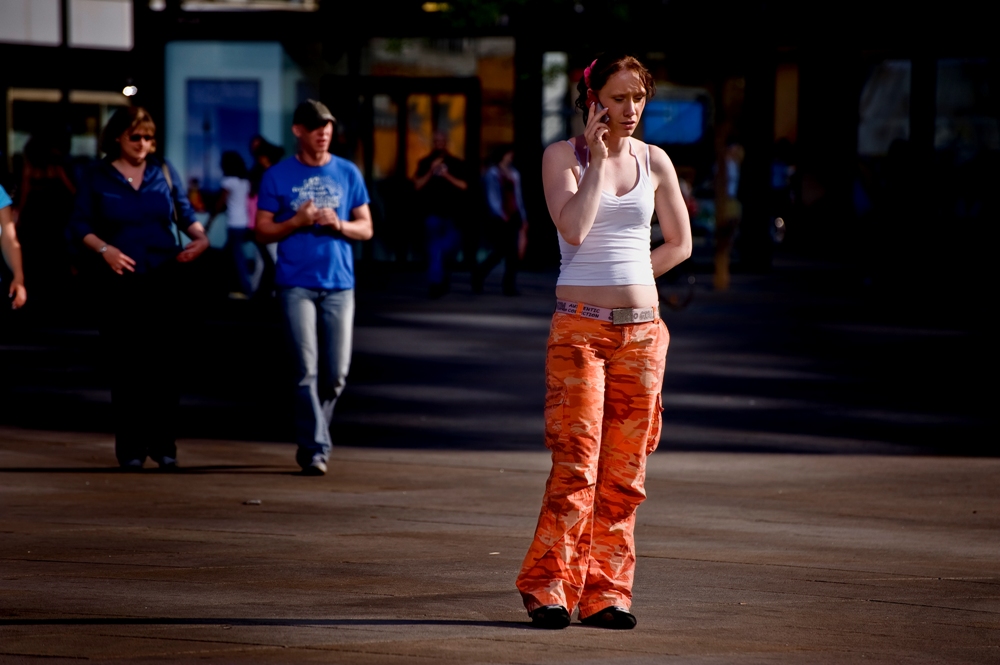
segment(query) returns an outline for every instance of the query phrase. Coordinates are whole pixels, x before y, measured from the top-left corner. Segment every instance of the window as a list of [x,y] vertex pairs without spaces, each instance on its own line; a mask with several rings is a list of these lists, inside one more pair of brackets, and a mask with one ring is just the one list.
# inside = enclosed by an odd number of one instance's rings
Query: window
[[119,92],[70,90],[68,106],[62,106],[62,92],[55,89],[38,89],[10,88],[7,93],[7,104],[9,159],[8,168],[13,168],[15,155],[21,154],[28,140],[34,135],[52,135],[53,128],[66,127],[69,131],[67,148],[69,157],[94,158],[99,156],[98,141],[101,130],[115,110],[128,105],[128,99]]
[[[184,0],[181,4],[182,11],[316,11],[318,7],[318,0]],[[166,9],[166,0],[149,0],[149,8],[154,11],[162,11]]]
[[[132,0],[70,0],[68,4],[68,24],[69,46],[75,47],[123,50],[131,50],[133,46]],[[59,46],[62,42],[62,0],[0,0],[0,42]]]
[[545,52],[543,56],[542,99],[542,144],[547,145],[568,137],[567,126],[567,117],[573,113],[572,109],[567,107],[567,93],[569,82],[567,71],[568,57],[565,52]]
[[121,50],[131,50],[133,46],[133,29],[132,2],[128,0],[69,0],[69,46],[76,47]]
[[979,151],[995,151],[1000,149],[1000,125],[996,112],[998,96],[996,86],[996,65],[985,59],[944,59],[939,61],[937,69],[936,123],[935,149],[953,151],[962,158],[967,158]]
[[0,0],[0,42],[58,46],[61,42],[61,0]]
[[873,69],[863,88],[859,105],[858,154],[864,156],[883,156],[887,154],[892,143],[897,140],[908,140],[910,132],[910,99],[912,63],[908,60],[888,60],[880,63]]

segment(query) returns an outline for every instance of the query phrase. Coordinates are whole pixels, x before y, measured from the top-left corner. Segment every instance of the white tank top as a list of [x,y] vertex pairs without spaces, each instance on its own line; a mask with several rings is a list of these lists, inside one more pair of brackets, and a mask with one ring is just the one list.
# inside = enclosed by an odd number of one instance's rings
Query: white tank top
[[[635,285],[655,285],[651,256],[651,220],[655,207],[654,197],[655,191],[650,180],[649,147],[646,145],[646,168],[642,169],[631,139],[628,147],[636,162],[639,174],[638,183],[628,192],[620,197],[602,190],[599,207],[592,228],[579,246],[575,246],[558,237],[561,255],[561,267],[557,285],[602,286]],[[581,165],[580,181],[589,163]]]

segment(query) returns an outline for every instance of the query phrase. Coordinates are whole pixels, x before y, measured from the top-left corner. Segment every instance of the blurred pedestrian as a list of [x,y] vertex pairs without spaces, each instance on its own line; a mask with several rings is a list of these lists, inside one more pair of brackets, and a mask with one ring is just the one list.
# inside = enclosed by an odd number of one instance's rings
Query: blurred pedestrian
[[726,141],[722,161],[722,167],[717,175],[716,213],[714,270],[713,283],[714,289],[720,291],[728,290],[730,283],[730,266],[732,249],[742,217],[742,205],[739,199],[740,174],[744,156],[744,148],[735,137],[729,136]]
[[50,135],[36,134],[25,145],[21,188],[18,193],[17,216],[18,236],[22,246],[23,270],[32,288],[33,310],[41,304],[55,307],[69,295],[71,277],[69,251],[66,236],[66,228],[73,209],[76,187],[66,172],[66,155],[59,139]]
[[[553,459],[536,531],[516,582],[535,627],[564,629],[576,608],[582,623],[612,629],[632,629],[637,621],[630,611],[636,554],[633,534],[637,506],[645,499],[644,478],[647,456],[657,447],[661,431],[661,392],[669,334],[659,315],[656,278],[690,257],[692,245],[690,223],[674,167],[663,149],[631,138],[654,87],[652,75],[636,58],[627,55],[603,54],[585,68],[576,105],[584,111],[585,134],[550,145],[543,155],[542,172],[546,204],[557,229],[562,260],[546,358],[545,438]],[[651,252],[651,217],[655,210],[665,241]]]
[[279,293],[287,336],[296,361],[295,429],[298,448],[296,458],[305,475],[324,475],[332,446],[329,429],[335,405],[345,385],[351,359],[354,307],[353,241],[371,239],[373,232],[368,196],[361,173],[353,163],[328,153],[336,121],[326,106],[312,99],[300,104],[294,112],[292,129],[298,143],[297,154],[266,170],[261,181],[255,231],[259,242],[279,242],[275,281]]
[[[253,161],[248,174],[248,178],[251,184],[251,205],[255,205],[256,199],[264,172],[272,166],[281,161],[285,152],[284,148],[268,142],[264,137],[257,135],[250,140],[250,151]],[[255,213],[250,217],[255,219]]]
[[796,193],[794,185],[796,181],[797,170],[795,156],[795,146],[786,138],[782,138],[775,143],[771,174],[772,215],[787,221],[796,202]]
[[223,174],[220,184],[221,190],[216,207],[216,214],[224,210],[227,217],[227,250],[232,258],[237,284],[237,290],[229,293],[231,299],[247,299],[253,292],[252,281],[246,251],[248,245],[253,246],[256,255],[255,237],[248,218],[248,201],[250,194],[250,183],[247,169],[242,157],[236,151],[225,151],[221,158],[221,167]]
[[0,186],[0,250],[12,274],[11,284],[7,288],[7,293],[13,309],[18,309],[24,305],[27,299],[27,294],[21,260],[21,247],[17,235],[16,228],[11,215],[12,205],[12,200],[2,186]]
[[[248,216],[248,228],[253,229],[256,223],[257,203],[260,185],[264,172],[284,157],[284,148],[270,143],[263,137],[255,134],[250,143],[250,151],[254,161],[249,172],[250,191],[247,202]],[[274,287],[275,265],[277,258],[277,243],[262,243],[255,240],[257,249],[263,263],[263,267],[255,294],[259,297],[269,298],[273,295]]]
[[189,203],[193,211],[199,213],[206,212],[206,208],[201,190],[199,178],[193,177],[189,179],[187,194]]
[[434,134],[432,152],[418,162],[414,185],[423,205],[426,232],[428,295],[433,298],[441,297],[449,290],[451,265],[456,257],[462,238],[459,228],[459,218],[462,213],[465,192],[469,189],[463,161],[449,153],[447,149],[447,134],[439,131]]
[[486,172],[483,179],[487,210],[486,227],[492,250],[485,260],[474,269],[472,279],[472,290],[476,293],[482,293],[487,276],[500,262],[504,260],[504,273],[502,283],[502,294],[510,296],[518,295],[516,280],[519,259],[522,258],[528,223],[522,197],[520,172],[513,166],[514,154],[513,145],[507,144],[499,147],[493,154],[492,164]]
[[[156,125],[147,111],[139,106],[117,109],[102,132],[101,149],[107,156],[83,174],[70,224],[71,238],[96,256],[93,276],[100,306],[100,327],[111,376],[116,458],[124,470],[140,470],[147,456],[157,462],[161,470],[170,471],[177,469],[176,430],[182,348],[196,363],[199,346],[183,323],[190,298],[183,265],[195,260],[210,246],[203,227],[195,218],[176,169],[154,156]],[[194,239],[182,248],[172,229],[172,224]]]

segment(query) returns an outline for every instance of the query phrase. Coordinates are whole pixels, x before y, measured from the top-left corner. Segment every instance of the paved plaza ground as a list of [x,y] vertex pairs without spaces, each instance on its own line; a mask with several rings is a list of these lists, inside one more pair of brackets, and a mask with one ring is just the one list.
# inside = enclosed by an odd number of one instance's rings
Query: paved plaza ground
[[[976,325],[927,312],[904,316],[869,299],[837,272],[789,263],[767,276],[738,275],[730,293],[712,293],[698,276],[690,306],[664,312],[672,337],[664,395],[665,425],[662,446],[649,460],[646,501],[638,513],[634,632],[610,632],[578,625],[554,633],[530,628],[513,583],[531,536],[549,463],[541,439],[542,361],[554,276],[524,274],[521,298],[503,298],[492,281],[485,296],[473,297],[459,275],[453,292],[437,302],[424,299],[418,276],[367,276],[360,287],[355,363],[333,430],[338,444],[327,477],[298,476],[287,434],[288,404],[271,315],[224,310],[199,328],[205,354],[190,365],[182,407],[181,474],[115,472],[107,389],[101,377],[98,340],[85,325],[13,326],[1,333],[0,492],[0,663],[114,662],[387,663],[1000,663],[1000,464],[985,398],[961,380],[985,347]],[[665,295],[689,295],[683,284],[665,287]]]

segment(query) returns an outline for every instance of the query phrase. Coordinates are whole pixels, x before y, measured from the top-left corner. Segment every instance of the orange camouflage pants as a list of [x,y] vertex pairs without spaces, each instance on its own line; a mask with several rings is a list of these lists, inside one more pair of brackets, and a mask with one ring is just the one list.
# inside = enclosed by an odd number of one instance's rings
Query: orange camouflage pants
[[546,363],[545,441],[552,454],[552,465],[535,534],[516,583],[529,613],[542,605],[563,605],[571,614],[576,607],[582,619],[612,604],[630,608],[635,564],[634,530],[636,509],[645,498],[644,481],[647,455],[657,447],[661,431],[661,392],[669,334],[662,320],[637,324],[617,325],[557,312],[551,324]]

